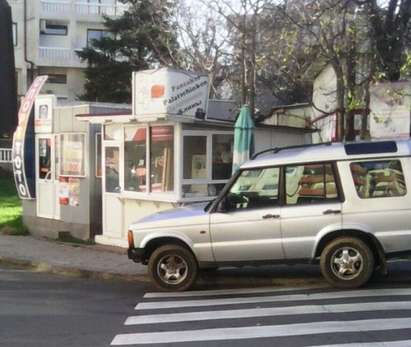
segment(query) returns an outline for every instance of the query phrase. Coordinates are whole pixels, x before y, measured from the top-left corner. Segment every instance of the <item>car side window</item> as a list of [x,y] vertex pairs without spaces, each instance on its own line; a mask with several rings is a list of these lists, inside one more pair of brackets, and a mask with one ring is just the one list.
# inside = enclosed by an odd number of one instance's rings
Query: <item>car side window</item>
[[227,209],[231,211],[236,210],[241,210],[263,208],[277,206],[279,202],[278,185],[279,185],[280,168],[263,168],[259,169],[243,170],[227,194],[226,199]]
[[398,160],[385,160],[383,161],[371,161],[353,162],[350,164],[350,168],[355,187],[358,195],[361,199],[385,197],[389,197],[402,196],[406,194],[406,187],[401,162]]
[[321,164],[307,164],[295,166],[288,166],[285,168],[286,202],[287,205],[294,205],[309,204],[327,201],[336,200],[339,198],[334,171],[331,163]]

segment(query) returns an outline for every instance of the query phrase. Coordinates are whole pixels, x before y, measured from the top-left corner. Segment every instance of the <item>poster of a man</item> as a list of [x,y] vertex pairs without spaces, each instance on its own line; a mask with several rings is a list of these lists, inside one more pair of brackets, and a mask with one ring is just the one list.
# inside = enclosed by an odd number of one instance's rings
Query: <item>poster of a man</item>
[[44,104],[43,104],[39,106],[39,119],[42,120],[47,120],[49,118],[48,113],[48,105]]
[[37,98],[35,104],[35,133],[51,133],[52,131],[53,108],[56,103],[55,96],[51,95],[42,95]]

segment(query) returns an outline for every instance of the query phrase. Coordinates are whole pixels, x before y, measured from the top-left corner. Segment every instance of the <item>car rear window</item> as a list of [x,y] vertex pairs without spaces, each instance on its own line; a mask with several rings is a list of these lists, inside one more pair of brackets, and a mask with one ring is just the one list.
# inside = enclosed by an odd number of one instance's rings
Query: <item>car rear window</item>
[[400,160],[386,160],[382,161],[371,161],[351,162],[350,167],[351,173],[358,196],[362,199],[401,196],[405,195],[407,191],[402,168]]

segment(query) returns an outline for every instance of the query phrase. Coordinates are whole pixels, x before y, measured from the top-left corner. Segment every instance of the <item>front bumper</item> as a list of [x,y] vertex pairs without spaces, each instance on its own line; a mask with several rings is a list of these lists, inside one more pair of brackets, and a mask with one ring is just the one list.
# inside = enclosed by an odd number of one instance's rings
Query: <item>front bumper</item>
[[144,259],[144,248],[129,248],[127,254],[128,252],[128,258],[132,260],[137,263],[142,263]]

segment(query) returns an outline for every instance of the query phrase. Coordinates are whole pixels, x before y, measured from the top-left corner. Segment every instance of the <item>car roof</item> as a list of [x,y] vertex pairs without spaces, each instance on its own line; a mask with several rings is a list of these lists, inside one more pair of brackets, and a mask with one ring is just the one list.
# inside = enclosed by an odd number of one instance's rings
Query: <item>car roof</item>
[[247,169],[259,167],[276,166],[290,164],[297,164],[313,162],[328,161],[336,161],[367,158],[411,156],[411,140],[391,140],[389,141],[361,142],[345,143],[328,143],[308,145],[294,146],[279,148],[275,148],[261,152],[261,156],[257,153],[255,159],[249,160],[241,166],[241,169]]

